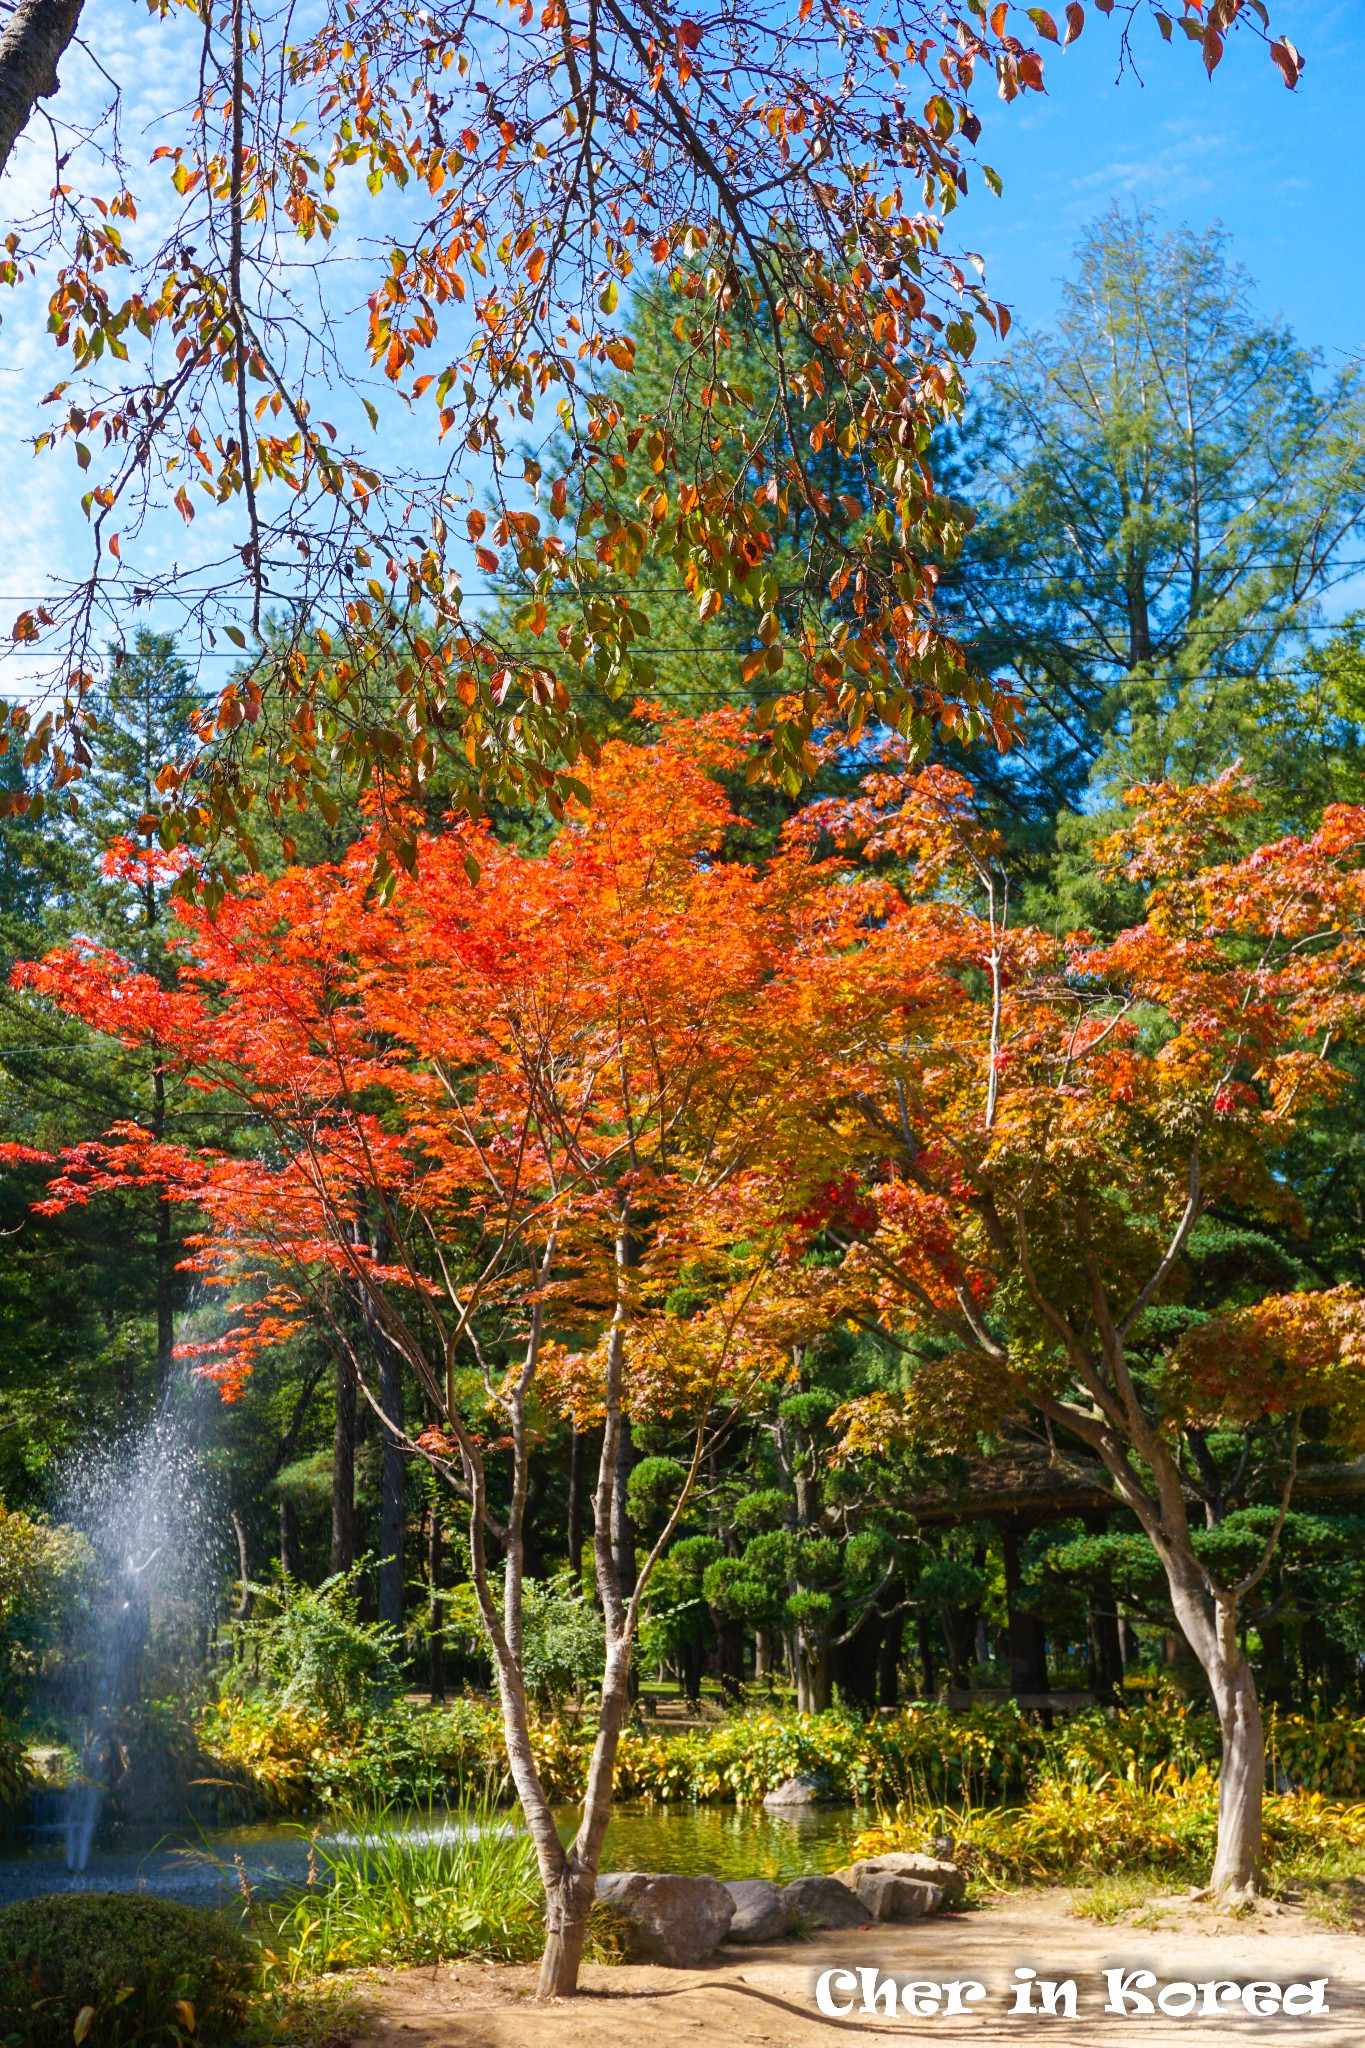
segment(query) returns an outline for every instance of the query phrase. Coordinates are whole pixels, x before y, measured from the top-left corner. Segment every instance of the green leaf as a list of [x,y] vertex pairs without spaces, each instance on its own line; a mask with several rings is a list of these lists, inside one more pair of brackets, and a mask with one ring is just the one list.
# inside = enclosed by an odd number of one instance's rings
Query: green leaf
[[603,312],[609,314],[613,313],[617,306],[619,297],[617,284],[614,278],[609,280],[599,299],[599,303]]
[[234,625],[227,625],[224,629],[227,636],[237,647],[245,649],[246,644],[245,635],[241,628]]

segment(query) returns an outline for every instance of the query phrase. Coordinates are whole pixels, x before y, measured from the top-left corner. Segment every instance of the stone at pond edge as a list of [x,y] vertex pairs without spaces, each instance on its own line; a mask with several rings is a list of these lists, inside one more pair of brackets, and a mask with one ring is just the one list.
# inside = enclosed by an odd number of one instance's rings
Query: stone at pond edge
[[925,1917],[939,1910],[944,1903],[944,1894],[940,1886],[888,1871],[864,1872],[858,1881],[856,1895],[872,1919],[880,1922],[901,1924]]
[[624,1872],[599,1875],[595,1897],[626,1917],[631,1926],[630,1959],[673,1967],[691,1967],[709,1959],[729,1928],[737,1907],[728,1889],[711,1877],[653,1873]]
[[844,1928],[869,1925],[870,1913],[855,1892],[836,1878],[827,1876],[808,1876],[796,1880],[784,1887],[782,1895],[793,1915],[807,1928]]
[[782,1888],[767,1879],[727,1881],[725,1888],[735,1902],[735,1915],[724,1938],[729,1943],[765,1943],[782,1939],[792,1931],[793,1909]]
[[853,1863],[850,1869],[836,1873],[846,1884],[857,1890],[863,1876],[883,1873],[912,1878],[940,1889],[950,1904],[959,1905],[965,1896],[965,1875],[955,1863],[918,1852],[894,1851]]
[[830,1802],[832,1796],[827,1781],[814,1773],[802,1773],[787,1779],[766,1794],[762,1802],[765,1809],[801,1808]]

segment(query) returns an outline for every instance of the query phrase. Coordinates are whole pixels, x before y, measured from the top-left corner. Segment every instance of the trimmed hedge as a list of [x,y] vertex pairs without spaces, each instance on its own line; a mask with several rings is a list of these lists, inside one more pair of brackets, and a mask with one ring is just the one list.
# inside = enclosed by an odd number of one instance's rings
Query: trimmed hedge
[[245,2023],[252,1954],[240,1936],[206,1912],[135,1893],[75,1893],[44,1896],[0,1908],[0,2038],[32,2048],[120,2048],[120,2044],[212,2044],[230,2040]]

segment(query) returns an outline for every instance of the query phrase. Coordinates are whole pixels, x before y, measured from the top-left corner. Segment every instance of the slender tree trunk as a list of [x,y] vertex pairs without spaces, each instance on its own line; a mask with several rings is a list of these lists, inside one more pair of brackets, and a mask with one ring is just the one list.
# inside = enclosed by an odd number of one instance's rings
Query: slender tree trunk
[[584,1434],[571,1424],[567,1522],[567,1549],[569,1566],[576,1588],[581,1580],[583,1536],[583,1488]]
[[81,12],[81,0],[19,0],[0,37],[0,174],[4,171],[15,142],[24,129],[39,98],[50,96],[58,90],[57,66],[75,34]]
[[[171,1206],[163,1186],[157,1190],[154,1226],[154,1288],[156,1323],[157,1397],[164,1396],[171,1382],[174,1366],[174,1253]],[[166,1104],[164,1072],[158,1064],[152,1071],[152,1135],[158,1143],[164,1141]]]
[[772,1671],[772,1643],[770,1629],[760,1626],[755,1629],[754,1682],[764,1679],[770,1679]]
[[430,1503],[427,1526],[427,1556],[429,1597],[428,1616],[428,1676],[431,1698],[435,1701],[445,1699],[444,1636],[443,1605],[439,1596],[441,1591],[442,1555],[441,1528],[438,1502],[434,1496]]
[[[404,1558],[406,1457],[398,1440],[388,1428],[384,1428],[381,1450],[381,1495],[379,1556],[376,1577],[379,1621],[401,1631],[404,1617]],[[394,1346],[379,1334],[379,1402],[386,1419],[401,1431],[403,1423],[403,1364]]]
[[1095,1443],[1128,1506],[1133,1509],[1162,1562],[1177,1623],[1208,1682],[1218,1716],[1222,1738],[1218,1839],[1211,1885],[1223,1897],[1245,1900],[1260,1890],[1262,1870],[1265,1739],[1254,1676],[1238,1638],[1239,1599],[1212,1588],[1193,1550],[1180,1471],[1166,1446],[1140,1417],[1132,1435],[1154,1481],[1152,1493],[1139,1483],[1123,1449],[1111,1439]]
[[333,1573],[348,1571],[354,1566],[356,1558],[355,1464],[357,1424],[357,1388],[352,1371],[346,1359],[339,1359],[336,1368],[335,1415],[332,1468],[331,1569]]
[[230,1520],[234,1533],[238,1552],[240,1597],[232,1618],[238,1621],[245,1621],[251,1614],[254,1598],[251,1588],[251,1575],[247,1534],[239,1511],[234,1507],[230,1512]]
[[633,1437],[629,1417],[623,1416],[620,1421],[620,1434],[616,1457],[611,1514],[611,1537],[615,1570],[623,1598],[629,1599],[636,1583],[635,1534],[628,1507],[628,1483],[635,1463]]

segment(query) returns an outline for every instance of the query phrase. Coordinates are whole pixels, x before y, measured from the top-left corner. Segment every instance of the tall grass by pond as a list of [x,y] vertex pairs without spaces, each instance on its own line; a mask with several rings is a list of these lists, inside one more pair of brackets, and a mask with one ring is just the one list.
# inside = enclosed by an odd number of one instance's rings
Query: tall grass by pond
[[291,1983],[337,1969],[434,1962],[455,1957],[510,1961],[536,1954],[543,1940],[543,1898],[533,1846],[514,1816],[486,1791],[464,1799],[455,1808],[433,1807],[418,1816],[391,1805],[346,1811],[328,1840],[312,1837],[308,1883],[285,1899],[258,1906],[257,1917],[269,1968]]

